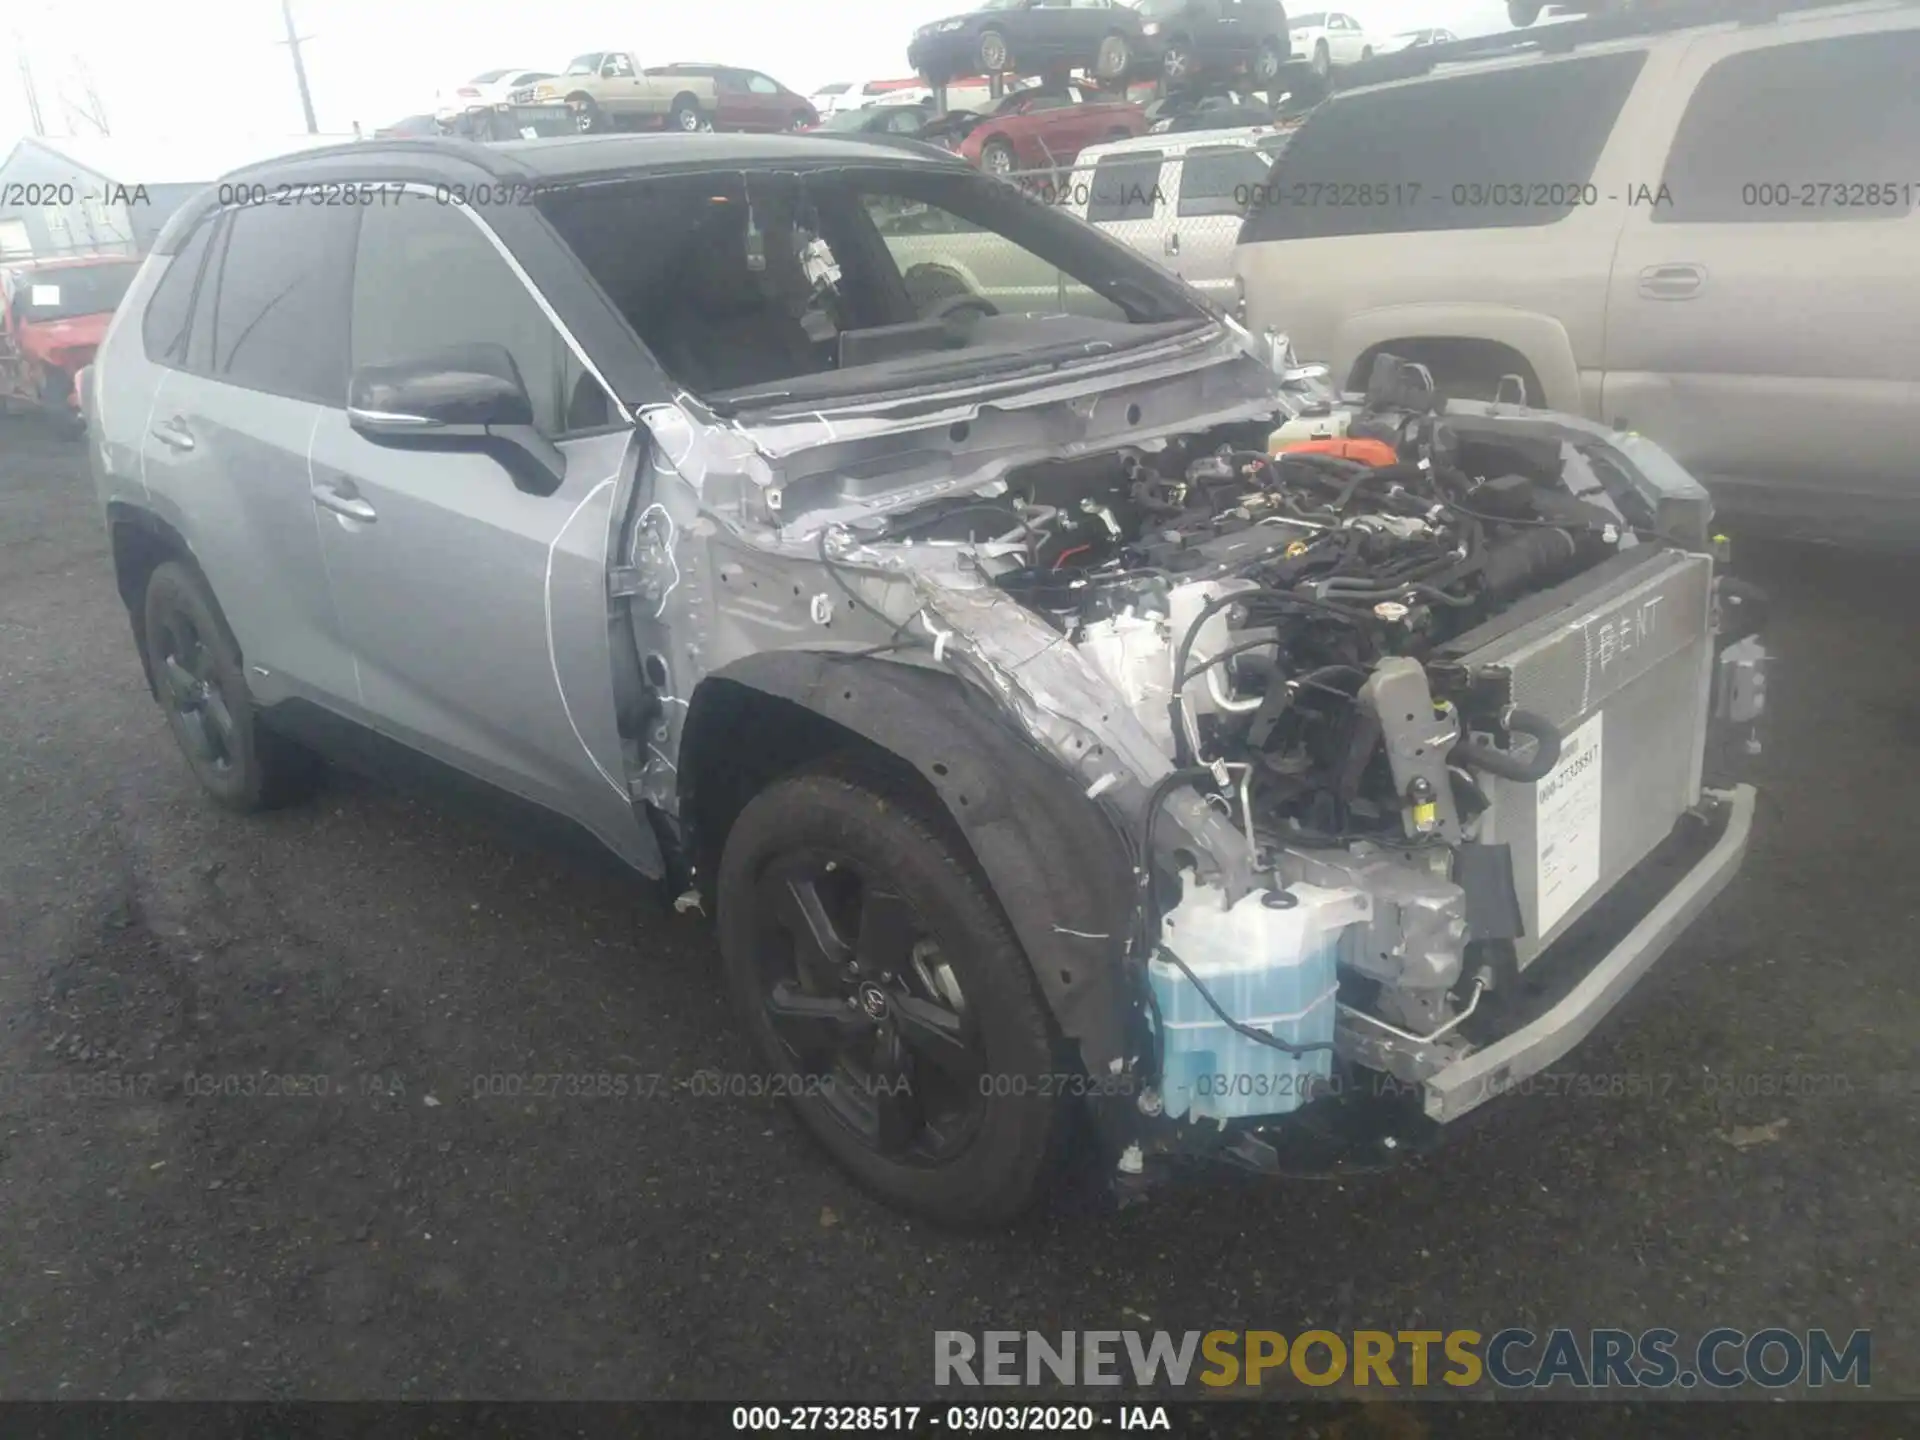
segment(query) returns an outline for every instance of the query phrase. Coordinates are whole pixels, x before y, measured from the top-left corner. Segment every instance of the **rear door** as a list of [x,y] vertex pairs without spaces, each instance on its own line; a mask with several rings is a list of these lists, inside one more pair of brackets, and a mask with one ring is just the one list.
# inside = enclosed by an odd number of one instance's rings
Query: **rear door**
[[[144,325],[149,353],[164,369],[150,404],[142,461],[148,486],[167,501],[236,634],[253,694],[264,705],[296,697],[347,710],[357,701],[357,683],[332,605],[309,495],[312,445],[328,416],[344,416],[347,377],[346,302],[358,211],[351,208],[266,205],[236,208],[206,222],[174,258]],[[207,259],[194,292],[192,269],[203,254]]]
[[588,826],[622,854],[635,855],[640,832],[622,781],[623,763],[615,726],[605,569],[612,497],[633,433],[515,265],[471,211],[411,191],[395,203],[365,210],[350,299],[350,354],[355,365],[391,363],[466,344],[491,341],[509,349],[533,400],[537,425],[567,456],[566,479],[552,495],[521,490],[498,460],[481,453],[396,449],[371,443],[336,416],[321,430],[312,459],[314,505],[306,518],[321,536],[342,626],[357,665],[367,714],[378,729],[426,753]]
[[1891,510],[1920,523],[1920,324],[1914,320],[1920,296],[1920,102],[1920,30],[1902,28],[1791,41],[1772,27],[1696,40],[1670,92],[1666,150],[1648,155],[1668,197],[1628,208],[1608,301],[1604,415],[1656,438],[1733,506],[1786,516],[1814,514],[1849,530]]
[[1128,150],[1101,155],[1091,169],[1079,172],[1075,187],[1083,185],[1086,196],[1084,218],[1111,236],[1160,264],[1171,263],[1166,242],[1172,217],[1167,191],[1163,186],[1163,172],[1178,172],[1178,160],[1168,164],[1161,150]]
[[1034,0],[1020,22],[1023,34],[1029,41],[1028,45],[1015,47],[1016,59],[1029,63],[1035,60],[1045,63],[1071,58],[1077,61],[1075,41],[1079,23],[1069,0]]
[[1194,30],[1196,50],[1211,64],[1219,65],[1238,58],[1244,30],[1241,0],[1196,0]]
[[734,69],[720,69],[711,73],[718,100],[714,120],[715,128],[731,131],[751,131],[768,128],[756,97],[750,92],[748,72]]
[[1180,163],[1170,166],[1161,184],[1174,209],[1163,246],[1167,252],[1164,263],[1219,304],[1231,308],[1236,290],[1232,261],[1242,218],[1266,179],[1269,160],[1251,145],[1210,145],[1188,149]]
[[788,92],[769,76],[756,72],[745,72],[746,88],[754,110],[756,129],[770,132],[783,131],[793,127],[797,116],[803,113],[803,101]]

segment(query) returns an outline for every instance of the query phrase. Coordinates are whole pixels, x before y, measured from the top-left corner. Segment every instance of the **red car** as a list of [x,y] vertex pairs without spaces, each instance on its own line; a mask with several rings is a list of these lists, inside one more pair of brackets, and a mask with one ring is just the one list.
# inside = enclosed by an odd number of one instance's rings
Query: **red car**
[[[1003,175],[1023,170],[1057,169],[1070,165],[1084,147],[1147,133],[1148,123],[1143,109],[1122,97],[1076,85],[1032,88],[1011,93],[984,115],[948,117],[959,122],[951,148],[988,173]],[[948,120],[935,123],[947,129]]]
[[76,375],[92,361],[116,308],[141,266],[141,259],[116,255],[17,262],[0,268],[0,401],[43,410],[71,431],[80,427]]
[[679,63],[645,69],[644,74],[658,76],[678,75],[704,77],[713,80],[718,99],[712,127],[719,131],[771,132],[800,130],[819,123],[820,115],[810,101],[762,73],[736,67],[696,63]]

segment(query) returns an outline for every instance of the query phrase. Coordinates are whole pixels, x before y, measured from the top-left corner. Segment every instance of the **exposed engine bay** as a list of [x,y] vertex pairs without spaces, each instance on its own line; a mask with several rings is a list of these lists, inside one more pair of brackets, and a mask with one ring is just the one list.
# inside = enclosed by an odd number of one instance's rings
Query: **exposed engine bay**
[[[801,703],[911,759],[974,843],[1087,1072],[1125,1083],[1093,1106],[1123,1176],[1160,1154],[1229,1152],[1270,1171],[1276,1147],[1340,1122],[1334,1098],[1386,1080],[1416,1095],[1426,1123],[1454,1120],[1569,1051],[1738,868],[1753,804],[1713,757],[1757,750],[1765,665],[1762,598],[1721,576],[1707,492],[1650,441],[1520,403],[1447,401],[1421,367],[1381,355],[1364,394],[1337,396],[1280,353],[1264,386],[1242,369],[1223,385],[1199,372],[907,414],[784,412],[752,429],[749,448],[661,429],[662,453],[696,460],[709,512],[742,537],[708,573],[674,539],[701,521],[656,505],[638,530],[631,563],[642,596],[720,594],[715,638],[723,647],[816,645],[823,659],[777,680]],[[1084,859],[1035,853],[1018,797],[979,798],[1021,765],[1002,745],[1039,757],[1067,782],[1059,826],[1086,824]],[[986,704],[1007,738],[966,745],[871,671],[937,671]],[[1679,842],[1703,848],[1654,919],[1602,954],[1592,946],[1653,862],[1685,861]],[[674,796],[678,707],[665,700],[642,789],[664,807]],[[1101,851],[1123,864],[1131,902],[1098,877]]]
[[[1172,767],[1148,790],[1131,846],[1142,888],[1128,948],[1146,983],[1146,1026],[1160,1084],[1147,1103],[1185,1121],[1274,1120],[1324,1094],[1339,1064],[1424,1083],[1493,1035],[1474,1014],[1702,802],[1699,761],[1713,669],[1753,626],[1724,625],[1698,486],[1636,483],[1619,450],[1445,403],[1419,368],[1385,356],[1364,401],[1304,407],[1282,425],[1229,423],[1167,441],[1014,467],[992,487],[893,515],[865,551],[958,554],[976,583],[1013,600],[1084,661]],[[1246,894],[1207,869],[1189,823],[1162,819],[1181,792],[1195,792],[1241,835],[1254,877]],[[1482,1094],[1427,1100],[1433,1119],[1479,1104]],[[1603,766],[1601,738],[1626,751]]]
[[[1475,773],[1537,779],[1555,764],[1558,737],[1540,716],[1462,713],[1472,697],[1435,692],[1432,713],[1397,719],[1380,714],[1400,657],[1417,663],[1527,595],[1550,588],[1639,543],[1635,529],[1603,485],[1576,496],[1562,473],[1558,446],[1461,440],[1436,413],[1372,412],[1338,446],[1268,452],[1266,435],[1207,434],[1153,456],[1136,451],[1044,465],[1010,477],[1006,495],[917,516],[905,528],[924,541],[971,540],[999,587],[1042,616],[1098,668],[1179,765],[1242,765],[1254,831],[1293,842],[1414,841],[1439,830],[1442,811],[1484,808]],[[1432,765],[1427,778],[1397,774],[1384,731],[1413,724],[1445,765],[1454,805],[1443,805]],[[1467,741],[1468,728],[1501,737],[1500,746]]]

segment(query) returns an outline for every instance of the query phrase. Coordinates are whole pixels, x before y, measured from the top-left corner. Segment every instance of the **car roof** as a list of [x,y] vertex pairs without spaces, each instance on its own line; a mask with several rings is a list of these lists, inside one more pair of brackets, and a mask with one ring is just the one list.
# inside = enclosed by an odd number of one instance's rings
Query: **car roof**
[[[1628,19],[1613,16],[1548,24],[1429,47],[1416,47],[1379,57],[1357,68],[1349,84],[1328,98],[1327,104],[1337,104],[1351,96],[1458,76],[1549,63],[1598,54],[1686,47],[1708,32],[1777,36],[1783,41],[1920,27],[1920,8],[1910,0],[1841,0],[1838,4],[1785,0],[1781,11],[1763,10],[1758,16],[1742,18],[1678,3],[1650,28],[1632,29]],[[1398,64],[1420,66],[1412,74],[1370,77]],[[1498,48],[1510,40],[1513,49]]]
[[118,263],[140,263],[142,256],[119,254],[101,254],[82,256],[59,256],[36,259],[30,256],[9,257],[0,264],[0,269],[16,274],[35,273],[57,269],[76,268]]
[[877,150],[871,142],[852,139],[833,140],[817,136],[663,132],[652,134],[581,135],[507,141],[484,146],[452,137],[394,137],[319,148],[244,167],[220,178],[270,184],[345,178],[446,181],[472,179],[477,170],[496,180],[531,183],[565,183],[583,178],[724,166],[757,167],[799,163],[888,161],[895,163],[949,166],[966,162],[907,151]]
[[1239,126],[1213,130],[1166,132],[1133,137],[1084,148],[1075,163],[1077,169],[1111,156],[1140,152],[1156,153],[1168,158],[1180,158],[1188,149],[1233,146],[1249,148],[1270,137],[1287,134],[1293,127],[1263,125],[1259,126]]

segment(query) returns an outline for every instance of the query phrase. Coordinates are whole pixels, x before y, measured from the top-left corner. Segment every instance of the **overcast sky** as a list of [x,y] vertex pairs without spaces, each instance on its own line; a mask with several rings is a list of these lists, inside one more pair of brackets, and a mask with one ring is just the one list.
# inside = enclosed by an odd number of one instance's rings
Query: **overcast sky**
[[[906,70],[905,47],[914,26],[965,7],[952,0],[701,0],[689,4],[606,0],[497,4],[468,0],[293,0],[320,130],[346,133],[357,120],[368,129],[431,107],[434,89],[487,69],[513,65],[558,69],[573,53],[606,48],[637,48],[645,64],[685,60],[723,61],[763,70],[803,93],[829,81],[900,77]],[[66,113],[60,95],[82,96],[72,57],[81,56],[114,133],[188,138],[213,132],[294,133],[304,129],[277,0],[5,0],[0,5],[0,158],[30,126],[18,69],[21,49],[30,56],[48,133],[91,133]],[[1505,26],[1500,0],[1368,0],[1350,12],[1382,33],[1435,24],[1474,34]]]

